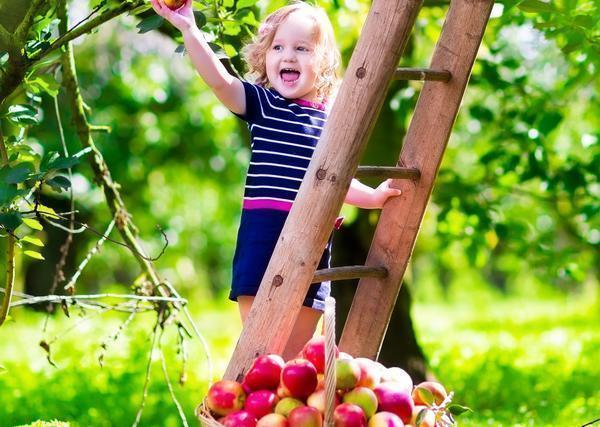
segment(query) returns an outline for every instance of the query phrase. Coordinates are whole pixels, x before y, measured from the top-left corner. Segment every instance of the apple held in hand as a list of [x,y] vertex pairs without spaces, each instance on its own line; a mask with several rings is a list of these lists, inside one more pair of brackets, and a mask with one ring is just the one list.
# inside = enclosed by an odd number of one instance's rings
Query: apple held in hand
[[348,403],[343,403],[335,408],[334,413],[334,423],[335,427],[367,427],[367,421],[366,417],[364,413],[360,407],[356,405]]
[[270,354],[257,357],[252,364],[245,376],[243,382],[245,386],[252,390],[276,390],[279,384],[281,372],[285,362],[281,356],[274,354]]
[[222,380],[215,383],[210,387],[206,399],[207,405],[212,412],[219,416],[227,415],[240,410],[243,408],[246,396],[241,384],[234,381],[226,380]]
[[372,416],[369,420],[368,427],[404,427],[405,425],[401,419],[395,414],[390,412],[378,412]]
[[289,427],[323,427],[323,421],[321,413],[316,409],[312,407],[308,406],[302,406],[304,407],[299,407],[291,411],[288,418]]
[[300,399],[306,399],[309,395],[315,391],[318,382],[316,369],[312,363],[305,359],[298,358],[288,361],[283,368],[281,372],[281,383],[289,392],[293,397]]
[[176,10],[183,6],[185,4],[186,0],[163,0],[166,6],[172,10]]
[[405,389],[405,385],[400,383],[392,382],[383,382],[374,388],[374,391],[377,397],[379,411],[392,412],[401,418],[404,423],[409,423],[411,419],[414,404],[410,394]]
[[271,413],[266,415],[258,420],[256,427],[289,427],[288,421],[283,415],[275,413]]

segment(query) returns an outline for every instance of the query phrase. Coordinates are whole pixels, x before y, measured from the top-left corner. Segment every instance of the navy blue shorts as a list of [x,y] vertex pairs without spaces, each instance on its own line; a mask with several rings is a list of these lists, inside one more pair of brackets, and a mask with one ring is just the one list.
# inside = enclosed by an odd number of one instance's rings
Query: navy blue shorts
[[[267,267],[288,214],[286,211],[267,209],[244,209],[242,215],[233,262],[232,288],[228,298],[236,302],[238,296],[255,296]],[[324,302],[326,297],[330,295],[331,282],[324,282],[311,284],[303,305],[324,312]],[[332,243],[330,239],[319,263],[318,269],[329,268],[330,264]]]

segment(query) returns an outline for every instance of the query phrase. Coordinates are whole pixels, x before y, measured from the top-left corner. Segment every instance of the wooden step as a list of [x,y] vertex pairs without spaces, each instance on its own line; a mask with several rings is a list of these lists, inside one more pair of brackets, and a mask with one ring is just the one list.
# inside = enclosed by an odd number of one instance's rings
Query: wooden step
[[384,178],[405,179],[418,180],[420,177],[420,172],[417,168],[394,167],[370,166],[359,166],[355,175],[358,178],[372,177],[381,179]]
[[448,82],[451,77],[451,73],[446,70],[440,70],[424,68],[397,68],[394,74],[394,80],[408,80],[431,81],[439,81]]
[[385,278],[389,271],[384,267],[370,267],[359,265],[354,266],[347,266],[324,269],[317,270],[312,280],[312,283],[316,283],[326,281],[334,281],[356,279],[367,277],[376,278]]

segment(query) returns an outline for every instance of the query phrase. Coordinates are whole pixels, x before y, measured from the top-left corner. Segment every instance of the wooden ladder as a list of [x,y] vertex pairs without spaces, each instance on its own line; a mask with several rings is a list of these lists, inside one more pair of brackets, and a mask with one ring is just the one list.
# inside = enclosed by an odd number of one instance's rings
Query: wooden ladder
[[[281,234],[225,374],[226,379],[240,380],[256,356],[267,353],[282,353],[311,282],[333,279],[361,278],[340,341],[340,348],[356,357],[376,358],[380,349],[434,182],[493,4],[493,0],[452,0],[429,69],[397,69],[397,65],[423,0],[374,0],[349,64],[338,95],[298,194]],[[394,187],[402,189],[402,195],[387,202],[382,211],[365,265],[315,271],[352,179],[356,176],[394,177]],[[396,167],[357,167],[385,98],[386,91],[392,78],[425,80]]]

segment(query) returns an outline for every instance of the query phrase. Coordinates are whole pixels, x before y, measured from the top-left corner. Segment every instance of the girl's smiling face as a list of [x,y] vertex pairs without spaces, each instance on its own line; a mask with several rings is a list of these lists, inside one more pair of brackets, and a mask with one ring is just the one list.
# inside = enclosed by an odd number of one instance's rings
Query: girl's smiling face
[[315,25],[313,19],[300,12],[293,12],[279,25],[266,55],[266,72],[269,84],[284,97],[290,99],[296,99],[300,98],[315,102],[318,101],[316,84],[318,69],[318,59],[315,53],[316,44]]

